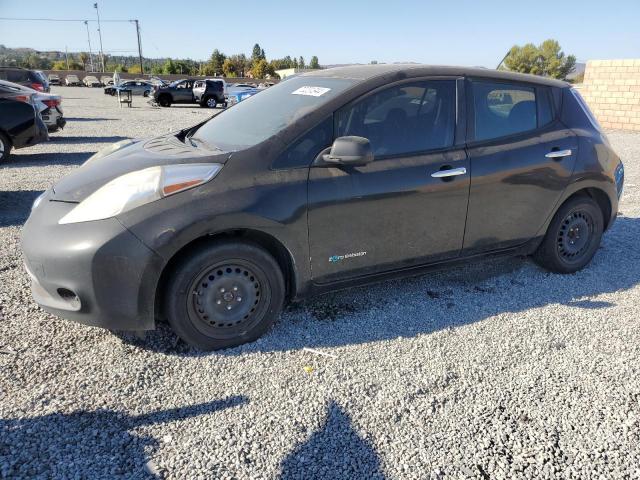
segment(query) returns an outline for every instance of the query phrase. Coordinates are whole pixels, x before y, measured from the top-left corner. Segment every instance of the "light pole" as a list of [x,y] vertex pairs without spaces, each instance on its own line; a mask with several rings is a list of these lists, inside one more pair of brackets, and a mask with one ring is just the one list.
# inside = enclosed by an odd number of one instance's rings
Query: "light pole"
[[134,23],[135,23],[138,45],[139,60],[141,75],[144,75],[143,65],[143,61],[141,49],[141,38],[140,33],[139,22],[136,18],[135,20],[129,20]]
[[84,23],[86,27],[87,31],[88,41],[90,58],[91,66],[92,68],[91,69],[92,73],[94,70],[93,65],[94,67],[94,63],[92,53],[90,38],[90,35],[88,25],[88,21],[85,20]]
[[101,33],[100,19],[99,14],[98,3],[94,3],[94,7],[96,10],[97,17],[98,23],[98,29],[100,44],[101,71],[104,73],[105,71],[104,58],[102,42]]

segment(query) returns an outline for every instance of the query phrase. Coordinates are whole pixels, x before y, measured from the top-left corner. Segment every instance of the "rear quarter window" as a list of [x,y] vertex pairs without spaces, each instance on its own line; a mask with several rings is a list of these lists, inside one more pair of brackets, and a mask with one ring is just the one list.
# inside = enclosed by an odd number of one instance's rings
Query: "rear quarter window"
[[536,101],[536,89],[530,86],[484,81],[472,81],[472,90],[474,114],[473,114],[475,133],[474,140],[486,140],[503,137],[536,129],[538,125],[538,111]]

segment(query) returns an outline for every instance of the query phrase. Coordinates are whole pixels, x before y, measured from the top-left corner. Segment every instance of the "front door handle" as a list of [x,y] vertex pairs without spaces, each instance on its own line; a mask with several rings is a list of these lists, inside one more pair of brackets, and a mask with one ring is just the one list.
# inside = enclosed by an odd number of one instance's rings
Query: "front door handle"
[[466,168],[462,167],[458,168],[453,168],[444,170],[440,170],[435,172],[431,174],[431,177],[436,178],[443,178],[457,176],[466,174]]
[[572,155],[572,150],[570,149],[567,149],[563,150],[554,150],[546,154],[545,157],[555,159],[557,159],[565,157]]

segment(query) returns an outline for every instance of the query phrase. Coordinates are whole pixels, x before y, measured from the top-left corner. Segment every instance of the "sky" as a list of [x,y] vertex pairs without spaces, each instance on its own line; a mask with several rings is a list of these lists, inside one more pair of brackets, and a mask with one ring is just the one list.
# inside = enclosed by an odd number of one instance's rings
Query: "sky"
[[[591,59],[640,58],[640,0],[539,0],[532,2],[493,0],[462,0],[450,1],[428,0],[353,0],[310,2],[283,0],[204,1],[200,2],[170,0],[98,0],[101,19],[139,19],[141,27],[142,47],[144,57],[192,58],[199,61],[206,60],[215,47],[227,54],[242,53],[249,55],[254,44],[259,43],[269,58],[303,56],[307,62],[315,54],[323,65],[329,64],[412,61],[421,63],[495,67],[512,45],[532,42],[537,44],[548,38],[557,39],[565,52],[576,56],[579,62]],[[0,19],[0,44],[10,47],[30,47],[39,50],[88,51],[87,30],[82,22],[13,21]],[[96,20],[94,0],[0,0],[0,17],[85,19]],[[103,51],[117,54],[138,54],[135,28],[132,23],[102,22]],[[99,45],[96,22],[89,24],[92,50],[96,51]]]

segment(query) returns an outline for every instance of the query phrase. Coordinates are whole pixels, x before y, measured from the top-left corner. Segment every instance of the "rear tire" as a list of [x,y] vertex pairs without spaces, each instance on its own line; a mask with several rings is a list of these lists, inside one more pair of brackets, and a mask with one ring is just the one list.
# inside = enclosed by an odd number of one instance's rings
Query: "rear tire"
[[210,97],[206,97],[205,102],[206,106],[209,108],[216,108],[217,105],[217,101],[215,97],[209,96]]
[[572,198],[563,204],[552,219],[544,238],[533,257],[537,264],[555,273],[573,273],[582,269],[589,263],[600,245],[604,227],[603,213],[597,203],[591,198],[585,195]]
[[5,134],[0,132],[0,164],[4,162],[8,161],[12,147],[11,142]]
[[182,260],[172,273],[165,291],[165,310],[169,323],[177,335],[191,346],[204,350],[216,350],[232,347],[255,340],[265,333],[278,317],[282,309],[285,296],[285,286],[282,271],[273,257],[263,249],[251,243],[234,242],[230,243],[216,243],[199,247]]

